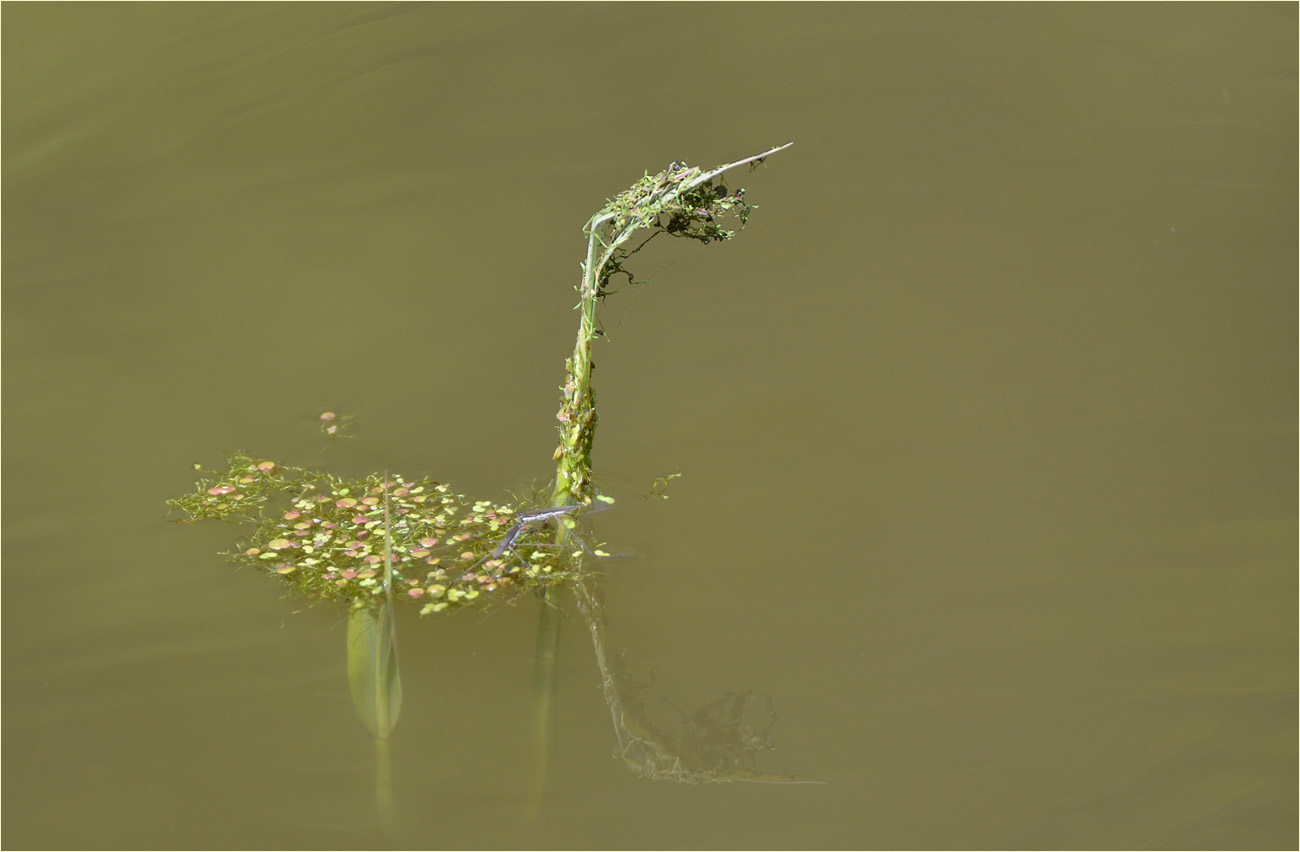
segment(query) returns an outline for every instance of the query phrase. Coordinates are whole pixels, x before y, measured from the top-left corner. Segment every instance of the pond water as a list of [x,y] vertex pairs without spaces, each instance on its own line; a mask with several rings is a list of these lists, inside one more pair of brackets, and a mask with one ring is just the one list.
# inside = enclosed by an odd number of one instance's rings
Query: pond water
[[[9,848],[550,847],[597,848],[1295,848],[1297,841],[1296,7],[1292,5],[750,5],[7,4],[4,10],[4,830]],[[223,558],[246,528],[164,523],[165,503],[235,449],[351,476],[391,470],[494,500],[550,474],[563,363],[572,347],[582,224],[614,194],[676,159],[711,167],[792,139],[796,145],[733,180],[758,207],[742,235],[720,246],[657,239],[630,264],[642,280],[605,301],[597,360],[596,474],[622,499],[593,521],[597,536],[633,558],[602,564],[604,652],[637,683],[636,696],[665,732],[748,702],[756,772],[822,782],[688,784],[642,777],[621,758],[588,625],[571,598],[562,604],[544,792],[531,793],[539,603],[527,597],[493,613],[397,617],[404,704],[391,741],[391,821],[377,804],[376,744],[353,710],[345,665],[346,613],[284,596],[277,582]],[[331,443],[318,428],[326,409],[352,416],[348,437]],[[639,496],[676,469],[665,500]]]

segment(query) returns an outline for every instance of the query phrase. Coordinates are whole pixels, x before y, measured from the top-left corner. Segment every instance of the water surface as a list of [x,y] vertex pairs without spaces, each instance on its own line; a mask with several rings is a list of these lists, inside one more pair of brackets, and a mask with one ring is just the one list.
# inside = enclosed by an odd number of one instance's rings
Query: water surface
[[[49,847],[1248,848],[1296,846],[1296,8],[1291,5],[1028,6],[112,5],[6,5],[4,12],[4,826],[10,847]],[[770,694],[778,719],[762,767],[825,785],[685,785],[641,779],[611,755],[616,743],[587,632],[570,604],[562,631],[552,763],[539,821],[524,821],[537,605],[526,601],[490,616],[399,619],[405,701],[392,746],[398,836],[384,836],[374,802],[374,747],[348,700],[342,613],[281,597],[274,582],[225,562],[236,528],[163,524],[163,501],[192,486],[192,465],[238,449],[356,476],[385,468],[493,498],[548,474],[585,220],[613,194],[677,158],[708,167],[793,139],[797,145],[737,181],[759,207],[740,238],[721,246],[653,244],[634,268],[648,282],[609,299],[598,371],[597,470],[631,495],[595,521],[600,537],[639,557],[610,566],[602,582],[611,647],[645,680],[661,719],[752,688]],[[314,418],[328,408],[357,416],[353,439],[329,444]],[[666,503],[634,496],[679,467]]]

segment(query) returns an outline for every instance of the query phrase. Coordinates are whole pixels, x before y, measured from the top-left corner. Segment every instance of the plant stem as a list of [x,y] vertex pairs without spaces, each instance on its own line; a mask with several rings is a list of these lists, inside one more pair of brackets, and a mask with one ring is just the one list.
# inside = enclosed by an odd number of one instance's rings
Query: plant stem
[[596,335],[596,306],[612,273],[625,273],[621,263],[631,253],[622,246],[642,229],[698,239],[706,243],[714,239],[728,239],[732,234],[714,225],[714,214],[738,213],[743,224],[750,207],[741,200],[742,189],[734,194],[713,194],[712,178],[739,166],[757,162],[794,144],[788,143],[706,172],[677,163],[657,175],[646,177],[619,195],[588,221],[584,231],[588,237],[587,254],[582,266],[582,281],[578,287],[580,322],[573,356],[566,362],[566,380],[561,408],[557,416],[561,424],[559,446],[555,454],[557,469],[552,505],[559,506],[590,499],[591,454],[597,417],[592,383],[592,344]]

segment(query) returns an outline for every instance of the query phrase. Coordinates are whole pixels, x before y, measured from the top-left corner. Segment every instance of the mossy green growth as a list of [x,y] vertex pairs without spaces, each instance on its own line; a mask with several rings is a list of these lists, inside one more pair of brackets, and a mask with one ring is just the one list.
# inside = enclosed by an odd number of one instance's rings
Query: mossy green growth
[[[318,599],[358,602],[386,595],[385,527],[391,538],[393,598],[422,603],[422,614],[471,605],[481,606],[503,596],[560,582],[570,575],[582,551],[562,551],[543,540],[545,529],[519,526],[515,517],[529,506],[470,500],[439,481],[373,474],[361,480],[347,480],[319,471],[286,465],[240,453],[231,454],[227,471],[203,476],[194,492],[167,502],[189,521],[212,518],[249,520],[257,524],[253,535],[230,554],[236,561],[279,577],[300,595]],[[502,539],[512,532],[511,547],[497,552]],[[390,504],[386,525],[384,507],[385,490]],[[573,522],[566,516],[551,522]]]
[[[660,234],[691,239],[707,244],[730,239],[735,232],[722,226],[723,221],[736,220],[743,227],[753,207],[744,200],[744,189],[730,187],[722,177],[725,172],[745,164],[752,170],[769,156],[790,147],[791,142],[706,171],[678,161],[652,176],[646,172],[640,180],[611,199],[586,224],[587,249],[578,286],[579,329],[573,354],[567,361],[563,397],[559,413],[559,444],[553,457],[557,464],[553,506],[587,499],[592,469],[591,452],[598,418],[592,382],[592,344],[597,334],[596,303],[611,293],[611,279],[621,275],[631,282],[635,279],[625,265],[628,259]],[[645,231],[644,239],[632,240]]]

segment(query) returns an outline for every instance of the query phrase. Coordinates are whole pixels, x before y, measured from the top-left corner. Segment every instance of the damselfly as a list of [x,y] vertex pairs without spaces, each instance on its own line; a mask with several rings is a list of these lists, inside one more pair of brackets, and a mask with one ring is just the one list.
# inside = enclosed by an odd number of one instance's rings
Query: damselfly
[[[530,563],[517,549],[523,544],[520,540],[525,534],[550,521],[565,518],[572,525],[571,516],[596,510],[608,504],[598,503],[591,505],[578,503],[561,506],[535,509],[521,512],[516,515],[514,523],[508,528],[492,551],[469,566],[451,581],[454,583],[459,582],[480,566],[486,564],[493,566],[496,574],[505,565],[502,559],[508,551],[526,568]],[[585,551],[595,554],[580,538],[574,535],[573,540]],[[529,543],[530,547],[542,547],[543,543]]]

